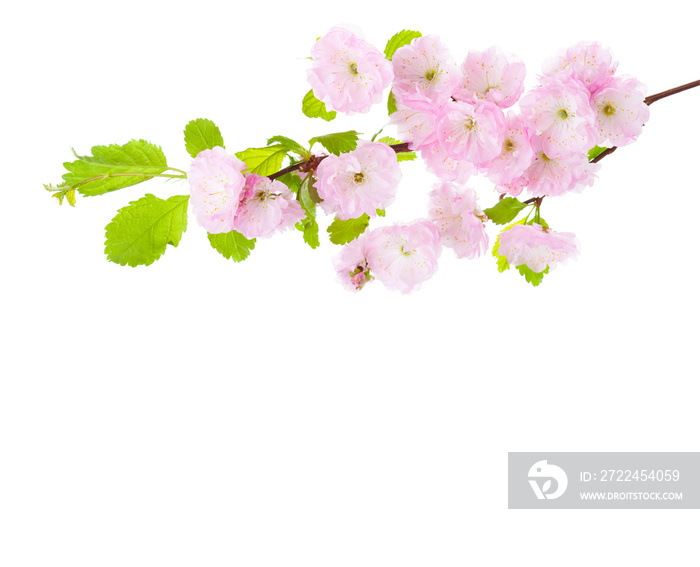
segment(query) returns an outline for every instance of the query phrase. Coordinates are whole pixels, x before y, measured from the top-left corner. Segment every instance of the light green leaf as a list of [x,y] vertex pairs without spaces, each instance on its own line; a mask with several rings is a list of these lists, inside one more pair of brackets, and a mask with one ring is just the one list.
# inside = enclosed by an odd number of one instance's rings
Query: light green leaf
[[500,236],[506,231],[518,224],[524,224],[526,219],[522,219],[518,221],[509,225],[502,230],[497,237],[492,250],[492,254],[497,260],[498,271],[503,272],[511,267],[510,266],[505,255],[499,255],[500,240]]
[[384,52],[387,60],[391,61],[393,56],[397,49],[409,43],[414,39],[422,37],[421,33],[417,31],[406,30],[402,30],[390,38],[387,44]]
[[312,147],[315,143],[319,143],[322,145],[332,154],[338,155],[352,151],[356,149],[359,133],[353,130],[349,131],[329,134],[312,138],[309,141]]
[[162,256],[168,244],[176,247],[187,227],[187,217],[188,195],[177,195],[166,200],[160,199],[151,194],[145,196],[120,209],[117,214],[106,227],[105,253],[110,261],[123,265],[135,266],[140,265],[149,265]]
[[219,129],[211,120],[200,118],[191,121],[187,124],[184,130],[184,137],[186,149],[190,156],[195,157],[202,151],[208,149],[212,149],[218,146],[224,148],[224,141]]
[[533,272],[527,265],[523,264],[516,267],[518,272],[525,277],[526,281],[536,287],[542,283],[545,273],[546,275],[549,271],[549,266],[546,267],[544,271],[540,272]]
[[71,206],[75,206],[76,202],[75,195],[75,190],[65,183],[63,183],[58,185],[54,186],[50,184],[45,184],[44,187],[47,191],[53,192],[52,197],[56,198],[61,206],[65,198]]
[[308,160],[310,156],[309,151],[297,142],[287,137],[283,136],[274,136],[267,140],[267,145],[278,144],[284,147],[289,151],[293,152],[297,154],[304,160]]
[[397,108],[395,96],[394,97],[393,91],[390,91],[387,104],[388,114],[391,115],[398,110]]
[[369,224],[370,218],[367,214],[364,214],[357,219],[340,220],[336,218],[327,229],[332,243],[341,245],[346,244],[357,238],[365,231]]
[[168,169],[166,159],[160,147],[143,140],[132,140],[125,145],[95,146],[91,149],[92,156],[80,156],[73,152],[77,160],[63,163],[68,172],[63,175],[64,185],[76,190],[80,193],[87,196],[95,196],[143,182]]
[[276,180],[281,182],[285,184],[294,194],[298,194],[301,184],[301,178],[295,172],[291,172],[279,177]]
[[[408,161],[415,160],[417,157],[416,152],[397,152],[397,161]],[[388,137],[383,137],[376,141],[392,145],[402,143],[398,140],[387,136]]]
[[319,227],[315,218],[307,216],[295,225],[297,229],[303,232],[303,240],[313,249],[314,249],[320,246],[319,233]]
[[376,209],[376,212],[377,216],[381,217],[385,217],[386,215],[386,211],[382,209]]
[[512,221],[527,205],[521,202],[517,199],[513,197],[506,197],[502,199],[493,207],[485,209],[484,212],[492,222],[498,225],[506,224]]
[[264,176],[270,175],[279,171],[288,150],[283,146],[279,144],[262,148],[249,148],[235,154],[240,160],[246,163],[248,173],[255,173]]
[[223,255],[226,259],[231,259],[236,262],[240,262],[246,259],[255,246],[256,238],[248,239],[240,233],[234,230],[226,233],[208,234],[208,238],[213,248]]
[[324,103],[313,95],[313,90],[310,90],[305,96],[302,102],[302,111],[307,117],[314,118],[318,117],[329,122],[335,118],[337,114],[335,111],[328,111]]
[[596,145],[595,147],[588,151],[588,160],[591,161],[593,160],[609,148],[601,147]]

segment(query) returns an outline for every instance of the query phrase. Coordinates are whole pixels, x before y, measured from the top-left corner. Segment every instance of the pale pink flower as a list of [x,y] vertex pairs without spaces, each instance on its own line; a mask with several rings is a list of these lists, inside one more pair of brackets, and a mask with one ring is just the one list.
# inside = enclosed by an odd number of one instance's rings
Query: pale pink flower
[[526,170],[525,174],[507,183],[501,184],[495,187],[498,192],[508,194],[515,197],[519,196],[522,192],[528,185],[530,181],[526,175],[527,171]]
[[416,92],[396,99],[397,111],[391,114],[390,123],[396,125],[399,138],[403,141],[409,143],[410,150],[419,150],[432,142],[435,138],[435,127],[440,107],[431,101],[424,95]]
[[322,201],[321,206],[326,213],[335,214],[338,219],[343,220],[359,217],[363,214],[376,217],[376,210],[386,208],[394,199],[401,177],[401,173],[395,151],[387,144],[375,142],[360,141],[355,150],[338,156],[330,155],[321,162],[316,170],[317,180],[315,186]]
[[491,47],[484,51],[470,51],[461,67],[462,75],[462,86],[452,95],[459,100],[468,101],[479,99],[495,103],[502,108],[507,108],[516,103],[524,89],[523,82],[526,72],[524,63],[513,56],[503,52],[497,47]]
[[506,121],[506,126],[501,154],[485,166],[486,174],[491,181],[498,185],[510,184],[520,178],[530,165],[534,156],[530,140],[531,134],[529,127],[522,116],[509,111]]
[[499,246],[497,253],[501,256],[505,256],[509,264],[514,266],[525,265],[533,271],[538,273],[543,271],[548,267],[552,269],[569,259],[575,259],[578,254],[578,248],[574,233],[558,233],[548,229],[544,229],[540,224],[527,225],[517,224],[502,232],[499,237]]
[[473,164],[465,160],[457,160],[449,157],[441,146],[438,140],[434,139],[431,143],[422,145],[421,156],[425,162],[427,171],[437,176],[440,180],[456,182],[462,184],[466,183],[469,178],[477,172],[477,167]]
[[550,157],[559,157],[591,149],[595,144],[595,116],[589,102],[589,93],[580,83],[564,77],[563,80],[551,79],[524,95],[520,102],[520,106],[525,117],[532,123],[536,133],[542,136],[546,155]]
[[391,63],[385,59],[384,55],[371,45],[344,28],[336,27],[316,42],[311,51],[313,62],[312,67],[307,73],[307,78],[313,89],[315,96],[329,105],[335,110],[348,113],[361,112],[368,112],[372,105],[381,101],[383,90],[390,85],[393,77]]
[[418,220],[406,225],[398,224],[375,229],[367,235],[366,245],[367,263],[374,276],[383,283],[387,288],[407,293],[420,287],[421,283],[433,276],[437,269],[437,260],[441,253],[440,236],[437,228],[428,220]]
[[579,82],[592,94],[614,76],[618,63],[613,58],[609,50],[604,49],[598,42],[580,42],[556,56],[546,61],[543,67],[544,76],[557,77],[570,77]]
[[255,174],[248,174],[246,178],[246,184],[239,203],[234,222],[234,228],[247,238],[270,237],[274,231],[287,229],[305,217],[305,213],[289,188],[282,182]]
[[212,234],[229,232],[234,229],[233,224],[241,193],[245,184],[245,180],[242,171],[246,169],[246,164],[233,155],[228,154],[224,148],[218,147],[201,151],[193,161],[187,175],[190,186],[190,202],[199,224]]
[[482,211],[476,207],[476,195],[473,189],[467,188],[458,188],[450,183],[440,183],[435,185],[433,190],[430,194],[430,207],[429,218],[438,229],[443,245],[454,249],[458,258],[474,258],[482,254],[488,248],[488,236],[485,231],[484,222],[485,217]]
[[461,85],[461,78],[460,73],[448,49],[443,46],[438,36],[429,35],[415,39],[409,44],[401,47],[394,53],[392,60],[394,75],[394,83],[393,90],[399,98],[417,93],[423,94],[434,103],[440,104],[449,100],[453,93]]
[[542,138],[536,136],[532,140],[535,156],[525,175],[528,180],[528,191],[535,196],[556,196],[571,192],[581,192],[584,188],[593,184],[597,172],[600,168],[600,164],[590,163],[585,152],[581,152],[558,158],[551,158],[543,151],[544,143]]
[[374,279],[368,266],[366,244],[367,232],[349,243],[343,246],[338,254],[333,261],[335,269],[342,284],[348,289],[352,291],[358,291],[368,283]]
[[436,128],[436,136],[448,156],[458,160],[465,160],[475,164],[481,164],[492,160],[500,154],[504,138],[505,124],[505,118],[501,109],[493,103],[480,101],[473,104],[465,102],[451,102],[444,105],[441,109]]
[[596,127],[600,145],[623,146],[635,141],[642,131],[642,127],[650,116],[649,107],[644,102],[646,91],[646,87],[634,78],[628,77],[612,78],[592,96],[591,104],[596,115]]

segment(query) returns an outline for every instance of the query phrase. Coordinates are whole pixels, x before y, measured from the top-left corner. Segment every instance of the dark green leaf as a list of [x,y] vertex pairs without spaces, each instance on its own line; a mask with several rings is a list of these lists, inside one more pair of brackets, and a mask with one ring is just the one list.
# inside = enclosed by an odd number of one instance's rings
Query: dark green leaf
[[166,200],[160,199],[151,194],[146,194],[144,197],[120,209],[116,215],[106,228],[105,253],[110,261],[123,265],[135,266],[140,265],[149,265],[162,256],[168,244],[176,247],[187,227],[187,217],[188,195],[177,195]]
[[366,213],[359,217],[360,218],[344,220],[335,219],[327,229],[332,243],[342,245],[352,241],[365,231],[369,224],[370,218]]
[[421,33],[417,31],[406,30],[402,30],[390,38],[387,44],[384,52],[387,59],[391,61],[393,56],[397,49],[409,43],[414,39],[422,37]]
[[329,134],[312,138],[309,141],[312,147],[314,143],[319,143],[322,145],[332,154],[338,155],[352,151],[356,149],[359,133],[353,130],[349,131]]
[[210,120],[201,118],[190,121],[186,126],[184,130],[184,135],[186,150],[192,157],[196,157],[200,152],[206,149],[212,149],[217,146],[224,147],[224,141],[219,128]]
[[314,96],[312,89],[305,96],[302,102],[302,111],[307,117],[314,118],[318,117],[329,122],[335,118],[337,113],[334,111],[328,111],[324,103]]
[[223,255],[226,259],[231,259],[236,262],[240,262],[244,260],[249,256],[251,251],[255,248],[256,238],[248,239],[240,233],[234,230],[226,233],[208,234],[208,238],[213,248]]
[[512,197],[506,197],[502,199],[493,207],[485,209],[484,212],[492,222],[498,225],[506,224],[512,221],[527,205]]

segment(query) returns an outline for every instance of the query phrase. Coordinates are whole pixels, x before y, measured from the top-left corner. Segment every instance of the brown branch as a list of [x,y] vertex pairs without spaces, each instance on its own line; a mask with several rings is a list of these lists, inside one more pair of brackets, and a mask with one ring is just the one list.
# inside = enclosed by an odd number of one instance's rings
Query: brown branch
[[[297,163],[289,166],[279,171],[268,176],[271,181],[284,175],[298,170],[304,172],[312,171],[316,169],[322,160],[329,156],[326,155],[316,156],[313,154],[309,160]],[[400,143],[398,144],[394,144],[390,146],[396,153],[410,152],[409,145],[408,143]]]

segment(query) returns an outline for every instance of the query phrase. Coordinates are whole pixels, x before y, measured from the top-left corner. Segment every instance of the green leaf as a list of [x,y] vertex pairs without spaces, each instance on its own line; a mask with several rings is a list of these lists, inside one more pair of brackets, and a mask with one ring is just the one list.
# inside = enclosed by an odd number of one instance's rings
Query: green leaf
[[314,217],[307,217],[295,225],[297,229],[303,232],[303,240],[313,249],[314,249],[320,246],[319,233],[319,227],[317,222]]
[[208,149],[212,149],[217,146],[224,147],[224,141],[219,129],[211,120],[201,118],[190,121],[184,129],[184,136],[186,151],[194,158],[202,151]]
[[296,228],[302,231],[305,242],[315,249],[320,245],[319,236],[319,228],[316,219],[316,203],[312,196],[312,175],[308,174],[301,183],[297,198],[307,216],[296,224]]
[[484,212],[492,222],[498,225],[510,223],[518,214],[518,213],[528,206],[517,199],[513,197],[506,197],[502,199],[493,207],[485,209]]
[[322,145],[332,154],[338,155],[352,151],[356,149],[359,133],[353,130],[349,131],[329,134],[312,138],[309,141],[312,147],[315,143],[319,143]]
[[609,148],[601,147],[596,145],[595,147],[588,151],[588,160],[591,161],[593,160]]
[[168,169],[166,159],[160,147],[143,140],[132,140],[125,145],[95,146],[91,148],[91,156],[80,156],[73,152],[77,160],[62,164],[69,171],[63,175],[64,185],[76,190],[80,193],[87,196],[95,196],[143,182]]
[[376,212],[377,216],[381,217],[385,217],[386,215],[386,211],[382,209],[376,209]]
[[283,136],[274,136],[266,141],[268,146],[276,143],[284,147],[289,151],[293,152],[297,154],[305,160],[309,159],[310,155],[308,150],[305,149],[302,145],[295,141],[287,137]]
[[332,243],[340,245],[347,244],[359,236],[365,231],[369,224],[370,218],[366,213],[358,218],[345,220],[335,219],[327,229]]
[[[417,157],[416,152],[399,152],[395,155],[397,156],[397,161],[408,161],[415,160]],[[398,140],[388,136],[379,139],[378,142],[382,142],[391,145],[402,143]]]
[[314,96],[312,89],[305,96],[302,102],[302,111],[307,117],[314,118],[318,117],[329,122],[335,118],[337,114],[335,111],[328,111],[324,103]]
[[264,176],[270,175],[279,171],[288,150],[282,145],[279,144],[262,148],[249,148],[235,154],[240,160],[246,163],[248,173],[255,173]]
[[249,256],[251,251],[255,248],[256,238],[248,239],[240,233],[234,230],[226,233],[208,234],[208,238],[213,248],[223,255],[226,259],[231,259],[236,262],[240,262],[244,260]]
[[387,104],[388,114],[391,115],[398,110],[397,108],[395,96],[394,97],[393,91],[390,91]]
[[301,184],[301,178],[295,172],[291,172],[277,178],[276,180],[281,182],[285,184],[294,194],[298,194]]
[[518,272],[525,277],[526,281],[536,287],[541,283],[543,279],[545,274],[549,273],[549,266],[546,267],[544,271],[540,272],[533,272],[527,265],[523,264],[516,267]]
[[135,266],[140,265],[149,265],[162,256],[168,244],[176,247],[187,227],[187,219],[188,195],[177,195],[166,200],[160,199],[151,194],[147,194],[139,200],[130,202],[128,206],[121,208],[106,228],[105,253],[110,261],[123,265]]
[[76,202],[75,195],[75,190],[65,183],[63,183],[58,185],[54,186],[50,184],[44,184],[44,188],[48,191],[53,192],[52,197],[56,198],[61,206],[65,197],[70,206],[75,206]]
[[421,33],[417,31],[406,30],[402,30],[390,38],[387,44],[384,52],[387,60],[391,61],[396,50],[405,45],[410,43],[414,39],[422,37]]

